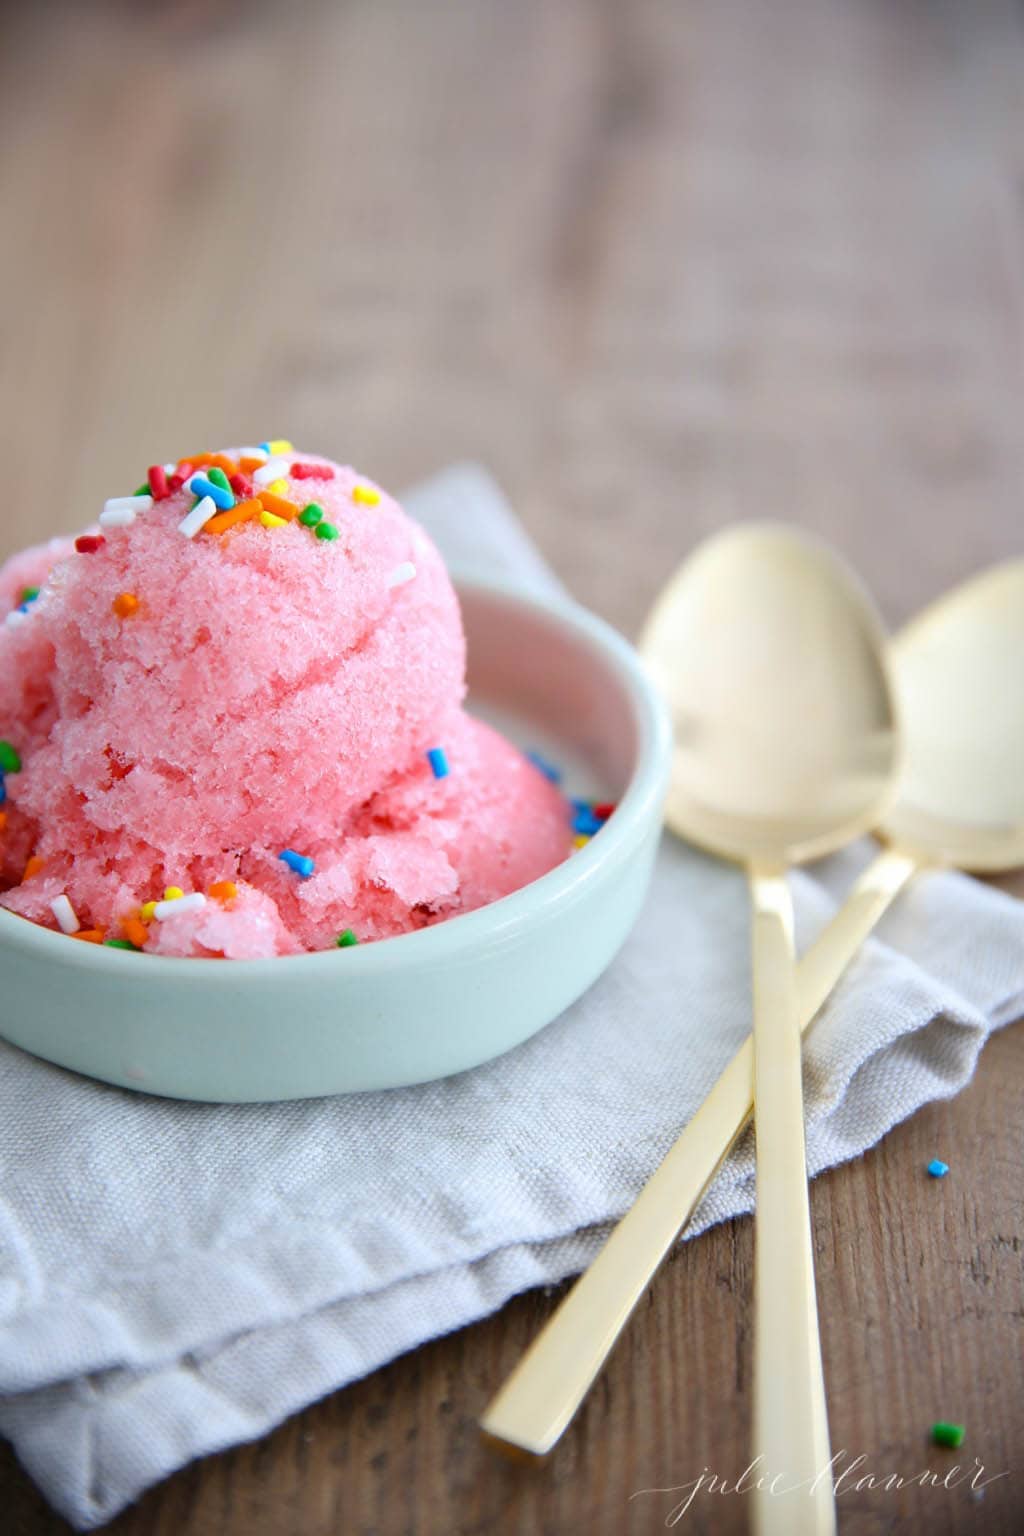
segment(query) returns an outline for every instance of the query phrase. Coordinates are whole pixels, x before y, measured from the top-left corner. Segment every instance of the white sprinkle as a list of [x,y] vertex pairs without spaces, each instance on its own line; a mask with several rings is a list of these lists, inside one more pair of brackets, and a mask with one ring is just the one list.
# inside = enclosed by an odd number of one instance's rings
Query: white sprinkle
[[5,622],[5,626],[12,630],[27,622],[31,615],[16,608],[6,615]]
[[51,904],[51,910],[62,931],[68,936],[79,932],[81,925],[67,894],[61,894]]
[[253,474],[253,483],[260,486],[267,485],[279,478],[287,478],[290,472],[291,461],[278,458],[269,460],[260,466]]
[[131,507],[108,507],[100,514],[99,523],[102,528],[127,527],[135,521],[136,513]]
[[147,494],[133,496],[109,498],[104,505],[104,512],[127,508],[135,512],[150,510],[153,505],[153,497]]
[[385,585],[389,588],[394,588],[413,580],[417,574],[415,565],[410,561],[406,561],[397,566],[387,577]]
[[218,509],[210,496],[204,496],[185,517],[178,526],[178,531],[187,538],[194,539],[208,521],[216,515]]
[[207,897],[201,893],[195,893],[172,900],[166,900],[156,904],[154,910],[155,920],[162,921],[174,915],[202,910],[207,905]]
[[257,446],[247,446],[239,449],[234,456],[239,459],[243,457],[259,459],[261,462],[266,463],[268,456],[265,450]]
[[177,472],[177,467],[176,463],[169,463],[162,466],[166,475],[170,476]]

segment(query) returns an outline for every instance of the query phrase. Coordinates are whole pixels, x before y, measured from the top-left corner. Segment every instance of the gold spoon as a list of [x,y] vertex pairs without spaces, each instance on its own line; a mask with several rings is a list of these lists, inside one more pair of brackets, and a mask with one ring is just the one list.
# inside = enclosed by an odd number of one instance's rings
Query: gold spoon
[[[892,659],[901,718],[903,765],[899,793],[881,831],[889,844],[856,884],[850,898],[797,966],[797,1003],[801,1027],[806,1029],[866,937],[911,874],[924,864],[954,864],[975,871],[1012,869],[1024,864],[1024,720],[1019,681],[1024,671],[1024,560],[994,567],[934,603],[904,629],[893,644]],[[639,1300],[752,1115],[753,1044],[749,1037],[721,1074],[709,1094],[594,1261],[560,1305],[484,1416],[483,1427],[494,1438],[536,1455],[546,1455],[571,1421]],[[651,660],[651,631],[641,644]]]

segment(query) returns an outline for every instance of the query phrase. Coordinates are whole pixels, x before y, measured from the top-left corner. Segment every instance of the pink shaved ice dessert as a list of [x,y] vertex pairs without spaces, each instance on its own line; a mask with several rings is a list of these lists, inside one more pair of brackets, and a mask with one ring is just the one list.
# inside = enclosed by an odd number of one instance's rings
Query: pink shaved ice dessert
[[25,551],[0,568],[0,905],[25,918],[85,939],[168,956],[256,958],[319,950],[403,934],[485,905],[522,887],[564,860],[573,846],[569,807],[559,791],[519,750],[465,711],[465,643],[456,595],[435,545],[390,496],[346,467],[274,443],[152,468],[140,493],[108,502],[99,524],[80,537]]

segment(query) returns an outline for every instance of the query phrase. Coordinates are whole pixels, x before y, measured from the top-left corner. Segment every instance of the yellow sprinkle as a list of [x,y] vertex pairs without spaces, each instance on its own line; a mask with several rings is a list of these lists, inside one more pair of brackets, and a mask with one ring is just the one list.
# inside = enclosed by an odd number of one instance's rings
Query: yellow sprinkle
[[268,446],[271,456],[276,456],[293,452],[295,447],[291,441],[283,439],[269,441]]
[[265,510],[261,512],[259,520],[264,527],[271,528],[283,527],[287,525],[287,520]]
[[267,488],[272,493],[283,496],[288,494],[289,489],[288,481],[284,478],[279,478],[270,484]]
[[182,899],[184,895],[184,891],[180,888],[175,886],[170,886],[165,889],[164,896],[164,901],[172,901]]
[[591,840],[588,835],[578,834],[573,837],[573,844],[574,848],[579,849],[585,846]]
[[151,901],[143,905],[140,909],[140,917],[145,922],[152,922],[154,919],[157,902]]
[[377,506],[381,499],[381,492],[374,487],[360,483],[354,486],[352,493],[352,500],[358,504],[369,506]]

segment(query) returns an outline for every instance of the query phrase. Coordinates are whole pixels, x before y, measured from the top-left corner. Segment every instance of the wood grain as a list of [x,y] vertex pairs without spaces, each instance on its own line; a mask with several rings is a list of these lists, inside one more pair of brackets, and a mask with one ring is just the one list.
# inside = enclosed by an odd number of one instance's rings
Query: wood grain
[[[822,533],[854,559],[894,623],[969,571],[1020,549],[1024,476],[1024,12],[1013,1],[867,0],[630,0],[393,0],[97,5],[67,1],[0,12],[0,464],[0,553],[91,519],[105,495],[133,488],[145,463],[214,442],[291,435],[399,488],[457,457],[479,457],[502,478],[540,546],[585,602],[633,631],[663,576],[695,539],[731,517],[784,516]],[[518,1299],[494,1319],[423,1349],[300,1415],[263,1442],[186,1469],[111,1526],[121,1536],[320,1536],[450,1532],[641,1533],[663,1529],[671,1499],[637,1491],[743,1470],[748,1396],[750,1225],[739,1222],[681,1249],[658,1282],[579,1424],[548,1466],[522,1469],[489,1458],[476,1442],[475,1415],[555,1302],[539,1293]],[[1020,1116],[1024,1034],[1018,1026],[989,1045],[974,1084],[955,1104],[930,1107],[861,1161],[816,1181],[812,1201],[834,1440],[884,1473],[946,1463],[926,1445],[927,1425],[941,1415],[968,1423],[967,1452],[1006,1476],[973,1502],[968,1490],[849,1494],[841,1500],[844,1534],[1018,1532],[1024,1525]],[[0,1458],[0,1526],[23,1536],[64,1530],[5,1451]],[[744,1529],[744,1499],[702,1497],[677,1528],[722,1536]],[[944,1186],[922,1182],[921,1165],[938,1154],[954,1166]]]

